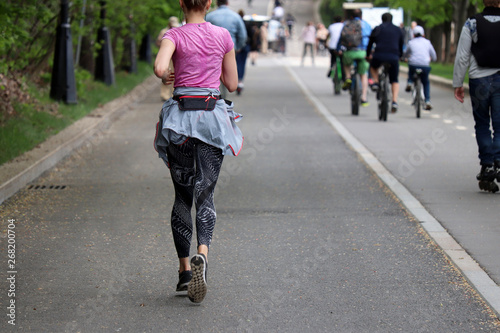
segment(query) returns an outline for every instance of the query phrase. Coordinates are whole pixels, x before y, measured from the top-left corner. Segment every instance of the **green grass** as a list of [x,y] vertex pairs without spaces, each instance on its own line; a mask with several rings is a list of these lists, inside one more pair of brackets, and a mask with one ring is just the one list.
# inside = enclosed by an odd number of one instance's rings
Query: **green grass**
[[91,75],[84,71],[77,71],[76,77],[77,83],[77,93],[78,103],[71,105],[55,102],[49,98],[49,87],[42,89],[33,86],[29,86],[29,91],[36,101],[15,105],[16,115],[3,123],[0,128],[0,165],[30,150],[77,120],[82,118],[98,107],[129,92],[153,73],[151,65],[143,62],[138,62],[138,74],[130,74],[126,72],[116,72],[115,77],[115,85],[109,86],[101,82],[94,81]]
[[[453,69],[454,65],[452,64],[435,63],[431,63],[431,72],[430,74],[442,77],[451,80],[453,80]],[[468,73],[465,78],[465,83],[468,83]],[[407,67],[407,63],[401,63],[401,65]]]

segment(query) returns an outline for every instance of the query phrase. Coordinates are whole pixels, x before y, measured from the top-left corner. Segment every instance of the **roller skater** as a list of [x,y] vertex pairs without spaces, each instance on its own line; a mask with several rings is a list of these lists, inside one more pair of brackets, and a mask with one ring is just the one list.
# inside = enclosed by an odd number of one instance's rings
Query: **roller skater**
[[475,124],[475,134],[478,148],[481,170],[477,177],[480,189],[486,191],[495,193],[500,189],[494,180],[500,181],[500,65],[498,37],[500,33],[500,0],[483,0],[485,8],[483,12],[468,19],[463,26],[458,44],[454,68],[453,83],[455,98],[462,103],[464,102],[464,90],[463,83],[466,72],[469,71],[469,89]]

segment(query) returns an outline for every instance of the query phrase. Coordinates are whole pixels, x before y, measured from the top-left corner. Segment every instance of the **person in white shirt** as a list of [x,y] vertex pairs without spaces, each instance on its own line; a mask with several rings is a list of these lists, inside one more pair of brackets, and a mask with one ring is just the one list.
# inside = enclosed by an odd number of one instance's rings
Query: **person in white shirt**
[[[332,69],[334,65],[337,58],[338,57],[341,62],[342,74],[343,70],[342,57],[338,55],[337,48],[338,43],[340,38],[343,27],[342,19],[339,15],[334,18],[334,22],[328,28],[329,33],[328,38],[328,48],[331,55],[330,64],[330,68],[327,74],[328,77],[330,77]],[[343,74],[341,79],[342,81]]]
[[277,4],[275,8],[274,7],[273,12],[272,14],[273,18],[279,21],[284,18],[284,8],[280,5],[282,4]]
[[430,41],[424,37],[425,33],[423,27],[417,25],[413,30],[414,38],[409,41],[405,56],[408,59],[409,69],[406,91],[410,92],[413,81],[413,77],[417,69],[421,69],[421,79],[424,90],[425,102],[425,110],[431,110],[432,106],[430,100],[430,89],[429,74],[431,70],[430,64],[431,60],[436,62],[437,58],[436,52]]

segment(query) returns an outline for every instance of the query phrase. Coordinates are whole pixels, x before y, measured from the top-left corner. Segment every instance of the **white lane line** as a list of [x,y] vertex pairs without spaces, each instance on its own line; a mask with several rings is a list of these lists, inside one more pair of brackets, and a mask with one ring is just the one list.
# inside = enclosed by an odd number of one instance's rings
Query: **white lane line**
[[479,265],[429,212],[425,208],[381,163],[365,146],[350,133],[324,105],[319,99],[314,96],[290,66],[285,65],[285,67],[294,79],[303,92],[311,101],[315,105],[317,109],[340,135],[361,157],[365,162],[389,188],[399,199],[410,213],[417,219],[428,234],[448,256],[453,263],[458,267],[471,284],[497,314],[500,314],[500,288]]

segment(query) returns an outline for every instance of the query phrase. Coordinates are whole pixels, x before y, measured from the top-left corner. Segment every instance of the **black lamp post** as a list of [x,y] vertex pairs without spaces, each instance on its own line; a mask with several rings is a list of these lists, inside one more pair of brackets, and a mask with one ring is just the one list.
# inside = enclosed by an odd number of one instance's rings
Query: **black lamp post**
[[95,75],[96,80],[102,81],[108,85],[113,85],[115,82],[114,66],[112,53],[111,48],[110,36],[108,28],[105,26],[104,22],[106,15],[106,1],[100,1],[101,7],[101,11],[100,15],[101,19],[101,26],[98,31],[97,39],[100,46],[96,60]]
[[54,56],[54,62],[52,72],[50,98],[57,100],[62,100],[68,104],[77,104],[76,87],[73,60],[72,40],[68,12],[68,0],[61,0],[60,24],[57,28],[56,35],[56,44]]

